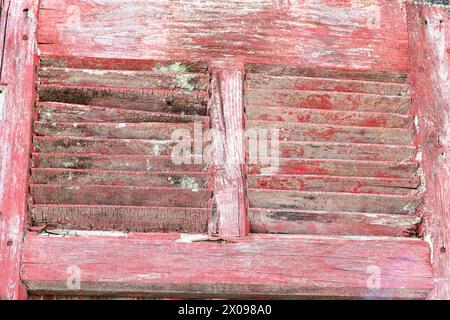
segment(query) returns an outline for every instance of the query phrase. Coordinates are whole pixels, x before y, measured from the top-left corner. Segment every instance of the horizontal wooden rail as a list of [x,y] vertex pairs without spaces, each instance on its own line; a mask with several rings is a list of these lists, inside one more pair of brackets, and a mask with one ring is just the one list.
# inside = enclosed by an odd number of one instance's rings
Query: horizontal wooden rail
[[228,242],[214,242],[201,235],[159,234],[92,233],[79,231],[77,236],[48,236],[29,233],[25,238],[22,279],[32,294],[129,296],[152,297],[281,298],[345,297],[350,298],[393,298],[416,299],[425,298],[432,287],[431,269],[428,243],[417,239],[352,237],[329,237],[286,235],[251,235],[245,239]]

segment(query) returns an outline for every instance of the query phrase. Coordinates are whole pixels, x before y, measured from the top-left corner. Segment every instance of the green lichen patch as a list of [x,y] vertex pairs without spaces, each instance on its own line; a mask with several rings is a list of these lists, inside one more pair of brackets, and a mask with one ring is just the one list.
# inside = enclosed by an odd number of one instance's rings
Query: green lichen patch
[[187,176],[177,177],[171,176],[167,178],[170,184],[180,188],[184,188],[192,190],[193,192],[197,192],[199,190],[199,186],[197,180],[194,178]]
[[179,62],[175,62],[175,63],[168,65],[156,65],[153,67],[153,71],[166,72],[188,72],[188,67],[186,64]]
[[187,91],[192,91],[196,89],[197,87],[197,78],[189,75],[184,75],[180,76],[177,76],[176,79],[177,86],[182,89],[189,90]]

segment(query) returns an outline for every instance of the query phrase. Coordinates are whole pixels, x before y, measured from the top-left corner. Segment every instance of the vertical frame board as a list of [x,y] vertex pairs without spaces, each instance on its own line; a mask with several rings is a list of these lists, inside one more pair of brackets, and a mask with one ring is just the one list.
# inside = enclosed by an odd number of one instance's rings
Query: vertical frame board
[[416,142],[419,148],[419,157],[423,171],[423,178],[426,183],[424,198],[424,205],[421,210],[424,220],[423,231],[425,238],[431,245],[433,271],[434,275],[434,287],[428,299],[450,299],[450,154],[450,95],[448,42],[449,24],[449,7],[409,4],[407,8],[411,64],[410,82],[412,87],[412,112],[416,115],[417,135]]
[[214,229],[221,238],[245,237],[249,233],[250,226],[246,211],[245,182],[244,127],[243,89],[244,81],[244,65],[242,60],[238,59],[230,59],[232,60],[216,61],[211,64],[211,74],[210,97],[208,105],[213,133],[214,163],[214,196],[216,207],[216,217],[217,225]]
[[21,251],[26,219],[27,185],[30,157],[32,110],[34,99],[35,67],[37,60],[36,25],[38,10],[38,0],[6,0],[2,20],[2,30],[5,30],[5,20],[7,24],[4,49],[3,69],[1,82],[6,88],[4,116],[0,123],[0,299],[26,299],[26,292],[21,285],[20,279]]

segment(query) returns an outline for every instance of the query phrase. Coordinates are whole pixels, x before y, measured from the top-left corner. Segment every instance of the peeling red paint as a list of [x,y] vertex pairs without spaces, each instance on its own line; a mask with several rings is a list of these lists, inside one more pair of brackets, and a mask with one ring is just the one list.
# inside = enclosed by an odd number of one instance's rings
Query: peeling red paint
[[[432,284],[428,245],[421,239],[398,239],[415,236],[422,219],[415,214],[424,197],[425,205],[418,211],[425,221],[421,228],[432,247],[435,287],[429,298],[449,297],[447,181],[448,90],[443,83],[448,79],[449,51],[448,13],[441,7],[428,7],[387,0],[277,1],[205,1],[186,4],[177,1],[155,0],[148,6],[133,0],[122,6],[107,1],[69,0],[41,0],[39,22],[35,22],[38,0],[15,1],[12,28],[17,31],[9,36],[7,80],[21,85],[9,87],[17,113],[0,130],[6,146],[0,157],[9,173],[0,185],[2,223],[1,240],[0,297],[26,298],[19,277],[22,238],[25,224],[26,183],[30,148],[32,153],[30,214],[37,226],[30,227],[33,232],[48,228],[124,230],[143,232],[119,238],[93,236],[63,239],[26,235],[22,278],[33,293],[44,291],[67,294],[62,273],[37,254],[36,248],[46,251],[49,258],[69,263],[72,256],[91,266],[114,246],[126,250],[112,262],[126,260],[133,267],[119,274],[109,265],[110,282],[99,288],[96,281],[104,276],[95,267],[88,270],[94,293],[120,296],[121,287],[136,291],[136,295],[162,296],[175,288],[184,296],[191,292],[217,297],[267,297],[258,291],[268,290],[276,297],[302,297],[309,296],[350,297],[425,298]],[[229,141],[225,145],[227,158],[240,158],[230,166],[195,164],[174,165],[169,157],[174,146],[169,140],[173,129],[183,128],[192,133],[194,120],[220,130]],[[244,143],[237,134],[242,127],[280,129],[280,171],[267,175],[268,164],[245,164]],[[383,281],[380,291],[369,293],[364,285],[364,272],[352,260],[365,257],[383,265],[390,281]],[[37,25],[40,54],[37,114],[31,114],[35,47],[22,47],[17,40],[34,44],[33,30]],[[208,236],[198,243],[162,232],[209,232],[231,241],[216,245]],[[176,274],[178,281],[173,287],[165,281],[160,272],[200,262],[198,274]],[[252,275],[239,266],[240,274],[230,274],[227,253],[252,262]],[[141,246],[163,249],[160,260],[126,255]],[[80,242],[96,250],[96,255],[88,257],[73,244]],[[31,25],[20,23],[21,5],[27,5]],[[173,186],[180,177],[187,177],[196,187]],[[248,235],[249,231],[256,233],[306,234],[315,236]],[[209,274],[211,255],[223,272]],[[135,272],[141,269],[159,274],[151,279]],[[134,277],[146,290],[136,288],[134,281],[124,281],[124,276]],[[32,148],[28,145],[32,120],[35,135]],[[305,266],[303,250],[316,257]],[[182,252],[183,265],[171,263]],[[345,287],[328,287],[339,280]],[[260,275],[258,269],[263,267],[271,271]],[[272,259],[275,251],[284,263]],[[304,279],[296,278],[300,265]],[[346,239],[347,235],[363,237],[356,240]],[[13,159],[17,170],[8,169]],[[71,250],[78,250],[78,254],[64,255]],[[287,275],[275,278],[269,273]]]
[[[32,105],[35,98],[34,93],[34,75],[36,59],[36,32],[38,9],[38,1],[30,0],[23,0],[19,1],[11,1],[8,22],[8,31],[6,39],[2,83],[7,85],[6,102],[7,100],[5,120],[0,120],[0,220],[0,299],[24,299],[28,295],[21,284],[19,276],[20,270],[22,241],[27,217],[26,211],[28,170],[30,165],[29,156],[31,137]],[[5,15],[8,11],[3,9],[1,22],[5,23]],[[21,35],[28,35],[28,40],[23,40]],[[25,13],[24,9],[29,9]]]
[[421,211],[424,218],[423,232],[432,249],[431,261],[433,265],[435,286],[429,297],[431,299],[450,299],[450,259],[446,250],[442,253],[441,248],[446,248],[450,246],[450,204],[449,200],[450,188],[450,155],[448,151],[450,147],[450,94],[449,69],[448,65],[449,55],[446,49],[450,43],[446,37],[450,32],[450,13],[446,7],[431,7],[415,5],[408,5],[408,26],[410,30],[411,70],[410,81],[413,91],[413,111],[417,118],[418,133],[416,143],[421,149],[421,162],[426,186],[424,196],[425,202]]

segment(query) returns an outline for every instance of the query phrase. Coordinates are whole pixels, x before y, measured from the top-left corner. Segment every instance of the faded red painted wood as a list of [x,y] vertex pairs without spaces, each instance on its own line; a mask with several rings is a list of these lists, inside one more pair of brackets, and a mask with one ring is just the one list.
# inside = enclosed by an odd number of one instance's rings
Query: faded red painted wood
[[[381,95],[403,96],[408,93],[409,87],[407,84],[395,83],[388,83],[369,81],[339,79],[312,77],[291,76],[287,74],[280,76],[271,76],[266,74],[266,72],[259,73],[249,73],[246,77],[247,83],[247,87],[255,89],[292,90],[317,91],[343,92],[372,94]],[[338,74],[337,76],[342,76],[342,74]]]
[[278,106],[329,110],[350,111],[358,111],[381,112],[407,114],[410,107],[411,100],[410,97],[390,96],[385,96],[370,94],[355,93],[318,91],[288,90],[246,89],[246,101],[248,105],[255,105]]
[[[206,241],[206,237],[192,237],[175,234],[126,234],[111,236],[89,236],[78,232],[79,236],[51,236],[28,234],[25,240],[22,278],[32,294],[96,295],[152,297],[281,298],[342,297],[363,299],[372,298],[395,298],[424,299],[433,286],[429,261],[429,248],[426,242],[416,239],[391,238],[325,237],[310,236],[250,235],[245,239],[222,243]],[[69,267],[77,267],[80,272],[80,289],[69,289],[67,285]]]
[[382,71],[351,69],[343,69],[335,67],[314,67],[306,65],[295,65],[295,61],[287,65],[286,64],[256,63],[250,62],[246,64],[246,71],[249,72],[260,73],[269,76],[290,76],[288,77],[326,78],[348,80],[366,81],[375,82],[382,82],[402,84],[406,83],[407,73],[386,70]]
[[381,75],[375,69],[365,73],[332,70],[328,68],[313,68],[291,65],[254,63],[247,65],[245,98],[246,104],[246,129],[278,129],[280,139],[280,168],[273,168],[274,158],[257,159],[249,151],[248,186],[249,213],[253,232],[353,235],[417,236],[418,225],[421,220],[415,214],[421,199],[419,192],[420,180],[417,176],[416,147],[412,144],[415,133],[413,116],[409,114],[411,101],[409,85],[404,83],[405,77],[388,71]]
[[248,218],[246,214],[245,181],[244,123],[243,90],[244,75],[242,63],[234,61],[221,61],[213,63],[210,88],[211,96],[208,104],[208,108],[211,118],[211,126],[214,131],[213,135],[214,161],[213,167],[214,173],[214,200],[216,212],[211,222],[210,233],[217,233],[221,238],[242,237],[246,236],[250,229]]
[[[74,58],[67,61],[44,57],[38,72],[38,83],[37,120],[34,125],[32,178],[30,184],[30,194],[32,199],[31,216],[34,228],[49,228],[109,230],[149,231],[170,232],[176,231],[193,232],[206,232],[211,212],[209,206],[212,195],[210,175],[206,164],[176,164],[171,156],[177,143],[171,136],[176,130],[182,130],[193,141],[197,122],[200,129],[208,129],[209,117],[206,113],[207,88],[210,78],[203,63],[132,60],[129,67],[123,59],[112,60]],[[118,63],[114,67],[107,63]]]
[[265,106],[246,106],[246,113],[249,120],[271,121],[292,122],[305,123],[328,124],[350,126],[374,127],[395,128],[411,128],[413,124],[414,120],[413,116],[400,114],[395,114],[375,112],[357,112],[337,110],[328,110],[281,107]]
[[[38,13],[38,0],[18,0],[11,2],[9,12],[6,7],[3,9],[2,26],[3,31],[7,13],[9,14],[4,56],[4,62],[1,83],[7,86],[6,93],[6,109],[4,119],[0,120],[0,299],[21,299],[26,298],[26,292],[22,289],[19,275],[20,271],[22,242],[26,216],[26,203],[27,177],[30,164],[29,155],[31,139],[32,108],[34,100],[34,86],[36,55],[36,21]],[[4,1],[7,6],[8,1]]]
[[151,5],[137,0],[128,1],[126,6],[118,6],[114,3],[83,0],[42,0],[41,7],[39,38],[41,52],[46,55],[112,58],[185,60],[186,58],[206,60],[228,56],[242,55],[247,61],[308,66],[312,68],[319,67],[356,71],[388,71],[399,74],[407,72],[409,66],[408,53],[408,42],[404,6],[401,2],[388,0],[318,1],[286,1],[260,0],[252,2],[235,0],[229,1],[176,2],[163,0],[153,1]]
[[[372,161],[321,159],[284,158],[280,160],[279,168],[277,173],[281,175],[289,174],[306,175],[323,175],[338,176],[361,177],[396,178],[410,178],[417,174],[418,165],[416,162]],[[257,164],[257,160],[250,159],[248,169],[248,174],[263,174],[270,166],[271,160],[266,160],[262,163]]]
[[251,223],[251,231],[257,233],[299,234],[318,235],[355,236],[363,236],[412,237],[417,236],[421,219],[414,215],[400,215],[368,213],[348,212],[313,211],[286,209],[263,209],[251,208],[248,213]]
[[[424,204],[433,210],[421,212],[425,220],[426,240],[432,242],[436,287],[430,298],[448,297],[448,223],[446,154],[447,132],[433,130],[448,122],[448,93],[441,83],[449,71],[435,65],[423,72],[425,56],[443,58],[448,67],[448,51],[442,24],[431,19],[427,27],[420,23],[419,10],[436,17],[435,9],[409,8],[409,35],[405,24],[406,6],[402,1],[377,0],[331,1],[210,1],[186,4],[179,2],[157,0],[149,4],[131,0],[124,7],[108,1],[68,0],[43,0],[39,28],[40,49],[43,54],[35,131],[39,136],[35,137],[31,191],[36,203],[30,208],[34,222],[51,228],[156,231],[205,232],[210,214],[211,192],[205,165],[174,165],[171,161],[170,130],[177,128],[190,128],[193,121],[208,123],[207,61],[238,55],[241,66],[212,67],[212,104],[225,110],[223,120],[211,111],[214,126],[222,129],[232,122],[232,133],[242,125],[242,88],[246,93],[248,127],[281,127],[281,170],[270,176],[263,164],[231,168],[238,175],[226,181],[238,191],[221,199],[222,185],[218,185],[219,212],[228,202],[239,207],[238,214],[227,214],[218,232],[223,237],[247,234],[249,226],[245,212],[245,181],[249,170],[249,214],[254,232],[387,236],[392,238],[300,237],[252,236],[236,243],[178,243],[178,235],[129,235],[127,239],[95,237],[65,239],[27,235],[24,277],[33,293],[123,295],[127,289],[134,295],[165,296],[268,297],[355,297],[424,298],[431,287],[428,245],[422,241],[397,239],[392,237],[416,236],[420,218],[414,214],[423,197],[418,192],[417,162],[424,164],[427,189]],[[65,292],[67,266],[77,259],[88,273],[85,292]],[[382,274],[389,265],[380,289],[368,291],[365,266],[381,267]],[[239,138],[226,154],[244,158]],[[414,115],[418,115],[419,136],[412,146]],[[186,188],[178,179],[186,176],[200,188]],[[111,256],[104,273],[93,267]],[[233,176],[215,166],[215,178]],[[410,83],[404,84],[412,56],[412,75]],[[410,108],[409,84],[414,89],[412,116]],[[411,43],[428,43],[424,48],[412,47]],[[425,146],[420,155],[416,160],[417,145]],[[199,267],[185,272],[180,267]],[[125,265],[124,275],[116,266]],[[247,85],[242,85],[245,68]]]
[[274,175],[248,175],[247,180],[250,188],[276,189],[281,190],[314,191],[334,192],[355,193],[390,194],[407,195],[415,193],[420,183],[419,179],[403,179],[363,177],[341,177],[321,175],[286,175],[276,174]]
[[415,146],[389,145],[352,143],[346,142],[320,142],[298,141],[280,141],[280,154],[282,158],[301,158],[324,159],[334,159],[368,161],[393,161],[401,163],[410,162],[414,161],[416,156],[417,150]]
[[406,145],[411,144],[415,133],[413,129],[385,128],[364,127],[350,126],[333,125],[310,123],[282,122],[266,121],[257,121],[251,120],[246,122],[246,129],[279,129],[279,138],[284,141],[302,141],[343,142],[366,143],[379,144]]
[[448,36],[450,32],[450,14],[447,7],[432,7],[413,5],[408,5],[408,25],[410,32],[410,53],[412,65],[410,80],[413,91],[413,112],[417,115],[418,134],[416,142],[421,149],[421,162],[426,183],[424,206],[421,211],[425,221],[423,228],[424,237],[430,244],[432,248],[432,259],[435,286],[429,297],[431,299],[450,299],[450,164],[450,88],[449,69]]

